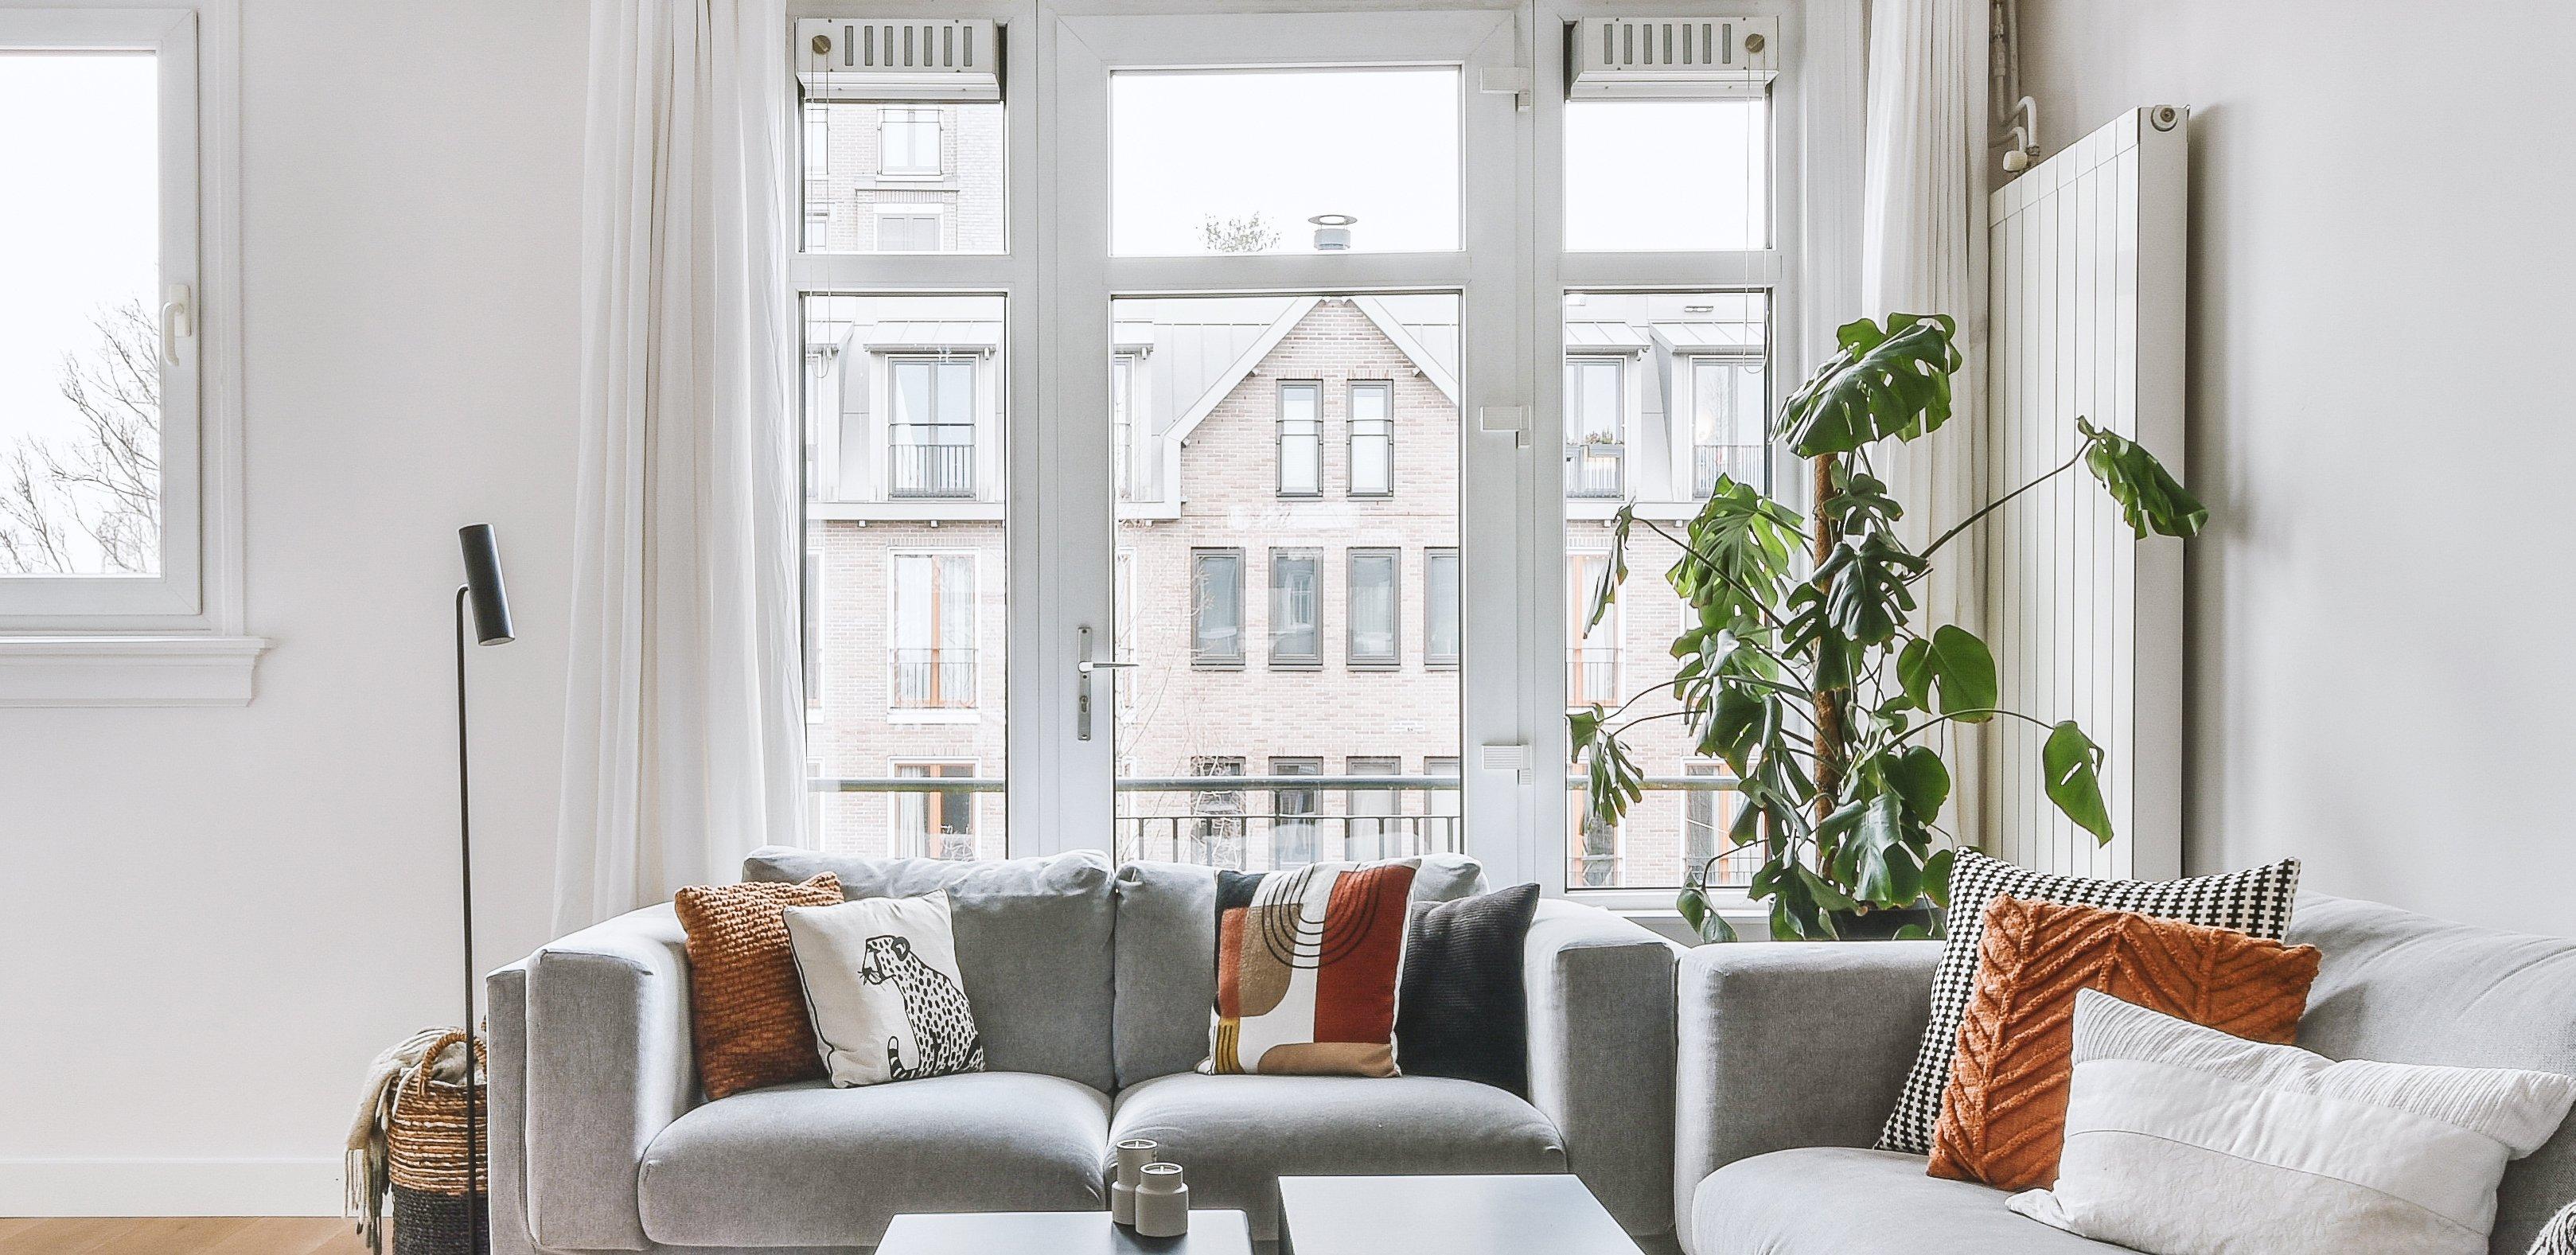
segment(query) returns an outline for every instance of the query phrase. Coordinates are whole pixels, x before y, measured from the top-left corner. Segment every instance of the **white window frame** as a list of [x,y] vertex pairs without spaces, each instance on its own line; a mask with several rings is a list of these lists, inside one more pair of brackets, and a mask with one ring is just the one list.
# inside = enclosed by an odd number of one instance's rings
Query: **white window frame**
[[[1347,473],[1346,496],[1367,499],[1383,499],[1395,496],[1395,383],[1387,379],[1353,379],[1346,382],[1346,443]],[[1373,434],[1379,439],[1381,487],[1364,491],[1360,486],[1362,422],[1377,423],[1383,429]],[[1365,393],[1381,396],[1386,400],[1381,418],[1363,420],[1359,416],[1359,397]]]
[[826,598],[829,584],[827,547],[823,545],[824,533],[818,530],[808,532],[809,543],[804,551],[804,585],[800,592],[801,630],[807,638],[800,643],[804,654],[812,659],[810,682],[804,686],[806,720],[810,724],[821,722],[826,714],[825,685],[821,680],[829,671],[829,653],[825,647],[825,632],[830,621]]
[[[873,251],[903,254],[936,253],[945,251],[945,241],[947,237],[947,206],[933,202],[903,201],[888,202],[879,201],[872,204],[874,231],[871,241]],[[935,237],[932,247],[925,249],[886,249],[883,235],[886,219],[930,220]]]
[[244,634],[241,527],[239,249],[239,20],[236,0],[141,4],[101,0],[78,8],[0,2],[0,47],[20,49],[120,49],[155,53],[160,86],[160,287],[165,345],[161,384],[163,556],[159,575],[119,577],[0,576],[0,707],[241,705],[252,699],[255,663],[269,642]]
[[[1324,424],[1324,383],[1318,379],[1281,379],[1273,391],[1275,409],[1274,428],[1275,494],[1283,498],[1306,499],[1320,498],[1325,493]],[[1294,489],[1290,487],[1290,435],[1289,398],[1292,392],[1313,397],[1313,410],[1310,418],[1293,420],[1309,427],[1299,434],[1306,442],[1312,470],[1310,486]]]
[[[889,809],[887,830],[897,857],[933,858],[927,847],[931,834],[927,819],[929,792],[897,791],[887,792]],[[888,758],[887,774],[889,778],[917,778],[902,776],[906,768],[926,769],[923,779],[958,779],[979,780],[983,778],[983,760],[976,756],[911,755]],[[968,790],[965,794],[970,824],[968,835],[979,848],[982,836],[981,791]],[[904,811],[908,799],[921,808],[923,823],[917,833],[905,826]],[[969,767],[970,775],[962,777],[931,775],[926,772],[956,766]],[[904,843],[918,839],[915,849],[904,850]]]
[[[1471,751],[1459,792],[1478,856],[1493,875],[1565,890],[1564,760],[1564,547],[1562,344],[1564,291],[1771,290],[1775,392],[1858,306],[1861,0],[1743,0],[1718,10],[1781,17],[1780,73],[1773,90],[1772,238],[1767,248],[1730,253],[1565,253],[1562,249],[1563,26],[1590,11],[1581,0],[1534,0],[1490,9],[1277,11],[1271,0],[1133,0],[951,0],[940,15],[1003,21],[1014,54],[1005,62],[1007,243],[1003,254],[802,255],[791,260],[797,293],[981,292],[1008,299],[1008,543],[1008,812],[1058,817],[1008,834],[1012,854],[1114,848],[1116,735],[1073,735],[1077,629],[1090,628],[1095,658],[1109,635],[1118,507],[1106,369],[1113,352],[1112,298],[1241,293],[1461,292],[1461,557],[1461,745],[1527,746],[1534,771],[1491,770]],[[1123,68],[1369,64],[1461,65],[1462,246],[1457,252],[1110,257],[1107,74]],[[1669,890],[1585,891],[1585,901],[1670,913]],[[869,0],[796,0],[796,14],[859,15],[875,11]],[[1637,15],[1710,13],[1713,5],[1650,0]],[[1527,71],[1535,90],[1509,92],[1511,70]]]
[[[944,147],[948,128],[946,111],[934,105],[908,103],[883,105],[878,112],[879,146],[878,177],[890,181],[933,180],[945,175]],[[899,112],[906,115],[901,125],[917,128],[923,124],[922,114],[927,114],[931,133],[928,165],[895,166],[891,159],[891,147],[887,142],[896,124],[892,116]],[[909,139],[906,147],[913,146]]]

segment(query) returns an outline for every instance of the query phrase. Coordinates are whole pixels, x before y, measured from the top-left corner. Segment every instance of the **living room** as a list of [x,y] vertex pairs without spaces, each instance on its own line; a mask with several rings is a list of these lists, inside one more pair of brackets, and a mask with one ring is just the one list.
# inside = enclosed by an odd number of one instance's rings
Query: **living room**
[[[2447,7],[2046,0],[1055,0],[0,0],[0,1252],[1166,1251],[2576,1251],[2576,922],[2562,776],[2576,663],[2515,633],[2576,611],[2553,510],[2576,447],[2547,367],[2494,357],[2576,274],[2563,61],[2576,16],[2540,0]],[[67,891],[109,865],[118,911]]]

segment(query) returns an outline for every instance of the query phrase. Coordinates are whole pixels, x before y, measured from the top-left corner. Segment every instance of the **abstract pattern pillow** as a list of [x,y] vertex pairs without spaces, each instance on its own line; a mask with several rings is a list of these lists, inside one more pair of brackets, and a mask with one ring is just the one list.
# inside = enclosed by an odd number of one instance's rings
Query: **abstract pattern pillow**
[[2016,1190],[2046,1187],[2057,1179],[2072,1063],[2072,1026],[2078,990],[2091,989],[2254,1042],[2293,1043],[2321,957],[2315,949],[2126,912],[2038,903],[2000,896],[1987,910],[1975,990],[1962,1024],[1954,1070],[1938,1122],[1929,1167],[1931,1175]]
[[1218,984],[1209,1055],[1197,1069],[1204,1074],[1249,1073],[1385,1077],[1397,1074],[1394,1032],[1397,983],[1407,942],[1409,896],[1419,862],[1410,859],[1368,864],[1322,863],[1288,871],[1218,874]]
[[870,898],[830,906],[789,908],[784,917],[830,1080],[836,1087],[851,1087],[985,1070],[984,1050],[957,963],[949,900],[945,892],[909,898]]
[[1525,1098],[1528,1094],[1527,1002],[1524,985],[1525,947],[1540,895],[1538,884],[1523,884],[1460,900],[1414,904],[1400,980],[1396,1023],[1397,1065],[1404,1075],[1449,1077],[1489,1084]]
[[2013,1211],[2069,1232],[2156,1255],[2351,1255],[2356,1252],[2406,1252],[2410,1255],[2487,1255],[2505,1166],[2548,1141],[2576,1101],[2576,1078],[2548,1072],[2333,1061],[2294,1047],[2251,1043],[2085,989],[2077,995],[2073,1075],[2060,1177],[2054,1188],[2016,1194],[2007,1201]]
[[711,1101],[743,1090],[825,1076],[783,917],[786,908],[840,903],[843,889],[828,872],[799,883],[752,883],[686,887],[674,895],[674,908],[686,934],[686,952],[690,967],[692,1040],[704,1088]]
[[2280,940],[2288,928],[2300,872],[2297,859],[2231,874],[2158,882],[2103,880],[2041,873],[1963,850],[1951,871],[1947,942],[1933,981],[1930,1022],[1895,1109],[1883,1129],[1878,1149],[1927,1154],[1951,1074],[1961,1018],[1974,990],[1985,912],[1995,897],[2007,895],[2024,900],[2110,908]]

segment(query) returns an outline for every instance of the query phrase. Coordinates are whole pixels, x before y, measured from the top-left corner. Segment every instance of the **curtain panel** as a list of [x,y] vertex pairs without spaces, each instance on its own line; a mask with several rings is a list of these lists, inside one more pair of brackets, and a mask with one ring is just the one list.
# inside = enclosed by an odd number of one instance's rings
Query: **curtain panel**
[[780,0],[593,0],[586,141],[580,468],[563,795],[559,818],[554,924],[559,934],[670,896],[681,885],[736,879],[741,854],[768,841],[792,842],[802,827],[802,715],[793,329],[786,311],[785,15]]

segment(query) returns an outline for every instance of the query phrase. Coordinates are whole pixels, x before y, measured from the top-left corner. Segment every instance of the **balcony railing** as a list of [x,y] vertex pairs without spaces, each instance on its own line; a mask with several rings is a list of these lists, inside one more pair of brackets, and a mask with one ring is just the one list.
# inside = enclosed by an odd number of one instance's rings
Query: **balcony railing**
[[[1290,868],[1318,861],[1356,861],[1463,851],[1457,776],[1184,776],[1122,779],[1116,785],[1115,856],[1119,861],[1166,861],[1250,871]],[[811,791],[829,794],[923,795],[1002,794],[1008,785],[1004,777],[821,777],[808,780]],[[1762,861],[1761,849],[1726,850],[1727,808],[1713,804],[1705,816],[1684,815],[1683,859],[1722,857],[1715,880],[1720,887],[1744,887]],[[835,822],[832,843],[870,853],[908,854],[925,845],[932,857],[973,858],[979,846],[972,834],[931,833],[923,843],[917,818],[907,828],[901,803],[886,813],[895,824],[878,843]],[[1579,888],[1666,888],[1670,884],[1628,884],[1619,841],[1611,830],[1593,829],[1569,853],[1569,884]],[[1647,776],[1641,784],[1648,795],[1722,793],[1735,789],[1734,780],[1713,775]],[[1581,815],[1584,778],[1566,777],[1570,809]],[[1632,811],[1629,824],[1644,822]]]
[[901,498],[972,498],[975,494],[975,447],[968,443],[944,443],[912,444],[898,443],[891,446],[891,495]]
[[1596,704],[1615,705],[1621,700],[1618,692],[1619,648],[1607,646],[1572,646],[1567,650],[1567,703],[1570,707]]
[[1625,496],[1624,475],[1624,444],[1579,440],[1567,442],[1565,448],[1566,495],[1570,498],[1587,499],[1617,499]]
[[1767,448],[1759,444],[1699,444],[1694,446],[1693,494],[1695,498],[1706,498],[1711,494],[1720,474],[1758,490],[1764,486]]
[[898,709],[952,709],[973,707],[976,699],[976,649],[968,647],[932,647],[891,649],[891,707]]

